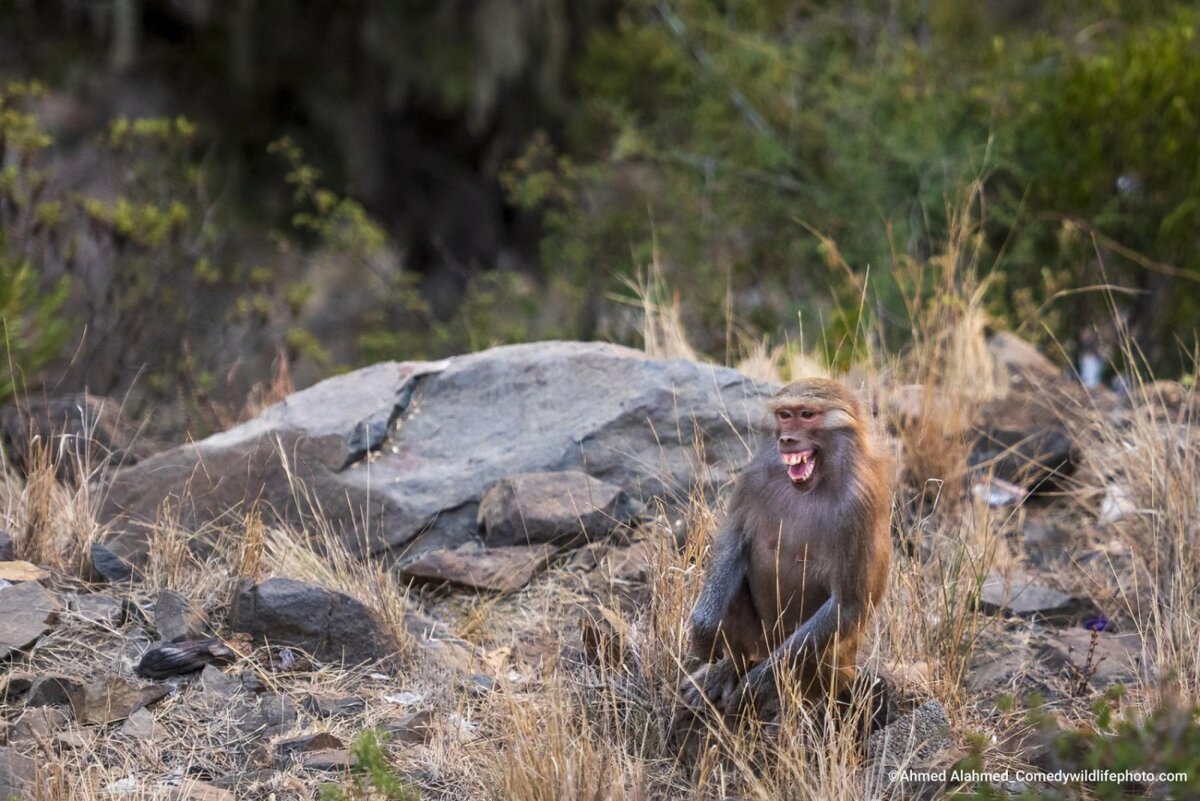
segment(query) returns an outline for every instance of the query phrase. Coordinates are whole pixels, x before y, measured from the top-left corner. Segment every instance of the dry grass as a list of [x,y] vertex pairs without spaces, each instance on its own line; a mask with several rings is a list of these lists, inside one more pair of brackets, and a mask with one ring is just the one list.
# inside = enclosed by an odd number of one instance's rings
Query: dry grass
[[[1200,521],[1200,402],[1195,385],[1166,391],[1163,384],[1151,381],[1145,369],[1133,369],[1129,391],[1132,408],[1115,416],[1110,410],[1092,410],[1091,431],[1084,448],[1085,476],[1095,483],[1080,487],[1079,497],[1085,501],[1085,514],[1096,519],[1098,532],[1113,551],[1132,560],[1128,567],[1106,563],[1097,572],[1139,630],[1155,669],[1159,692],[1200,699]],[[1137,366],[1145,364],[1127,336],[1123,337],[1125,363]],[[1193,354],[1193,375],[1199,374],[1200,360]]]
[[[66,573],[77,574],[83,569],[92,542],[99,538],[102,530],[93,513],[98,501],[95,491],[97,480],[109,465],[87,449],[88,436],[78,437],[58,437],[51,443],[37,436],[29,443],[26,469],[23,477],[8,469],[0,469],[0,530],[8,531],[14,537],[14,549],[17,557]],[[85,421],[85,427],[96,422]],[[7,466],[0,460],[0,468]]]

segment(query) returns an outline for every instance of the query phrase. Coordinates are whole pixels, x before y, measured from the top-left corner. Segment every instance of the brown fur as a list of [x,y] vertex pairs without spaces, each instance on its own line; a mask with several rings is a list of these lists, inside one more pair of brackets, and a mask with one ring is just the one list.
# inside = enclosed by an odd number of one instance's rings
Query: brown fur
[[[885,589],[890,558],[890,470],[868,431],[864,408],[839,382],[809,378],[790,384],[770,399],[767,406],[776,417],[776,440],[761,450],[738,481],[726,519],[713,542],[713,557],[692,620],[692,656],[704,663],[685,680],[683,698],[694,707],[705,698],[722,710],[732,701],[761,701],[774,695],[776,671],[783,665],[796,672],[807,695],[841,691],[851,682],[862,633]],[[791,479],[780,453],[814,452],[815,468],[809,480]]]

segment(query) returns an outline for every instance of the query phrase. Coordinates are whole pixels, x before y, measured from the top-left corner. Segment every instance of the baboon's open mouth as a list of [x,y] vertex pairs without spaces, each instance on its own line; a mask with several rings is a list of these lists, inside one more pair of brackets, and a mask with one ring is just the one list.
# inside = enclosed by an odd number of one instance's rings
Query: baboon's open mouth
[[812,476],[815,470],[815,452],[812,448],[804,451],[793,453],[781,453],[781,459],[787,467],[788,476],[793,483],[798,484],[808,481]]

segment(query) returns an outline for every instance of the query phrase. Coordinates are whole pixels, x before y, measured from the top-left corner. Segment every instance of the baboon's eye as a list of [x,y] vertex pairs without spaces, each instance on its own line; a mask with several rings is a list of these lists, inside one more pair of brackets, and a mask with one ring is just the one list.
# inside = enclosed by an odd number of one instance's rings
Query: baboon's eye
[[817,416],[815,412],[811,410],[805,409],[799,413],[801,418],[805,420],[810,420]]
[[791,419],[793,415],[791,411],[786,409],[777,411],[778,418],[782,420],[787,420]]

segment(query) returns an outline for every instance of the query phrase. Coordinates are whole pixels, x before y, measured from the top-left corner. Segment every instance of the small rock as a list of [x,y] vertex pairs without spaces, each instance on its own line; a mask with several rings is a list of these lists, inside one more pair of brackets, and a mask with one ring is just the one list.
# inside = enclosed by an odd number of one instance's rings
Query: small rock
[[477,520],[485,532],[485,541],[490,546],[532,545],[542,543],[551,543],[563,546],[606,539],[618,526],[633,519],[632,510],[622,489],[581,472],[569,471],[530,473],[504,478],[491,485],[481,497]]
[[345,749],[345,743],[335,736],[326,732],[318,732],[285,739],[276,743],[276,758],[281,762],[287,762],[295,755],[326,750]]
[[594,570],[600,565],[604,557],[613,547],[607,543],[591,543],[574,550],[563,566],[566,570],[588,572]]
[[491,676],[477,673],[470,676],[460,686],[470,695],[474,697],[483,697],[489,694],[495,690],[497,683],[495,679]]
[[294,723],[298,717],[298,707],[294,700],[289,696],[273,693],[267,693],[260,697],[258,703],[259,711],[264,724],[268,727],[277,728],[284,728]]
[[242,687],[242,683],[236,679],[227,675],[218,668],[212,665],[206,665],[202,670],[200,676],[200,685],[205,693],[221,698],[229,698],[236,694]]
[[93,684],[85,684],[83,703],[73,707],[77,720],[83,724],[105,724],[124,719],[137,710],[162,698],[167,694],[167,687],[159,685],[150,685],[139,688],[123,678],[112,678]]
[[153,607],[153,622],[160,639],[164,642],[171,643],[181,640],[195,640],[205,637],[208,623],[207,616],[203,609],[192,603],[181,594],[170,590],[162,590],[156,595]]
[[129,582],[132,578],[134,573],[133,565],[120,556],[115,547],[97,542],[92,544],[91,553],[92,571],[98,579],[116,584]]
[[76,616],[90,623],[106,627],[119,626],[124,618],[124,608],[122,604],[110,595],[99,593],[78,594],[70,599],[69,606]]
[[53,738],[54,745],[61,750],[82,750],[93,748],[97,735],[96,730],[91,728],[84,729],[74,728],[56,734]]
[[421,642],[422,659],[437,665],[452,673],[466,673],[478,668],[478,652],[465,642],[455,639],[439,639],[426,640]]
[[3,700],[7,702],[13,702],[22,695],[28,693],[33,683],[33,677],[27,674],[9,674],[3,688]]
[[240,581],[231,612],[234,630],[248,633],[276,644],[300,648],[321,660],[360,663],[390,657],[398,651],[398,642],[376,613],[351,596],[308,583],[285,578],[272,578],[258,583],[247,580]]
[[970,692],[983,696],[998,693],[1012,693],[1024,688],[1028,682],[1024,680],[1033,664],[1032,652],[1027,642],[1015,638],[996,648],[984,648],[978,649],[965,679],[965,685]]
[[1006,612],[1021,617],[1053,624],[1068,625],[1075,624],[1097,612],[1095,606],[1090,600],[1076,598],[1056,590],[1035,585],[1029,577],[1015,572],[1007,576],[997,571],[991,571],[980,589],[980,608],[984,613],[993,615]]
[[426,552],[402,568],[402,578],[425,583],[446,583],[495,592],[513,592],[522,588],[547,566],[556,549],[548,544],[487,548],[475,543],[469,543],[453,550],[435,550]]
[[58,707],[34,707],[27,708],[13,726],[8,738],[9,743],[15,743],[27,741],[43,742],[49,740],[53,734],[70,723],[71,717],[65,709]]
[[408,714],[402,717],[384,723],[383,727],[396,741],[415,744],[425,742],[432,732],[435,724],[435,718],[433,712],[429,710],[423,710]]
[[363,713],[367,707],[365,701],[361,698],[351,696],[336,698],[327,698],[319,696],[311,695],[304,699],[303,704],[307,712],[314,717],[321,718],[351,717]]
[[139,676],[146,678],[161,679],[195,672],[207,666],[231,662],[236,659],[236,653],[218,638],[209,638],[204,640],[175,642],[162,645],[147,650],[139,661],[136,671]]
[[120,733],[127,737],[143,740],[152,739],[155,733],[155,723],[153,714],[144,708],[137,710],[130,714],[120,728]]
[[15,559],[15,547],[12,535],[6,531],[0,530],[0,561],[10,561]]
[[660,545],[648,540],[641,540],[623,548],[612,548],[604,557],[598,570],[604,576],[612,582],[635,583],[646,581],[655,563],[655,556]]
[[315,770],[332,771],[347,771],[357,764],[357,758],[347,751],[342,749],[307,752],[301,756],[301,762],[304,767]]
[[26,706],[32,707],[53,706],[69,706],[73,709],[77,708],[83,704],[85,696],[85,688],[82,681],[68,676],[51,675],[36,678],[31,684],[26,700]]
[[1069,531],[1067,527],[1054,520],[1037,519],[1030,519],[1025,521],[1021,531],[1021,538],[1027,549],[1038,555],[1049,556],[1059,553],[1069,540]]
[[34,761],[30,758],[20,754],[11,748],[5,747],[0,747],[0,798],[25,798],[28,787],[35,779],[35,768]]
[[0,589],[0,660],[7,659],[15,652],[33,646],[42,635],[50,631],[52,625],[57,619],[61,606],[57,598],[36,582],[31,581]]
[[257,695],[267,691],[268,687],[267,683],[253,670],[244,670],[234,676],[239,683],[242,689],[251,694]]
[[14,584],[24,582],[43,581],[49,577],[49,572],[27,561],[19,560],[0,561],[0,580],[9,582]]

